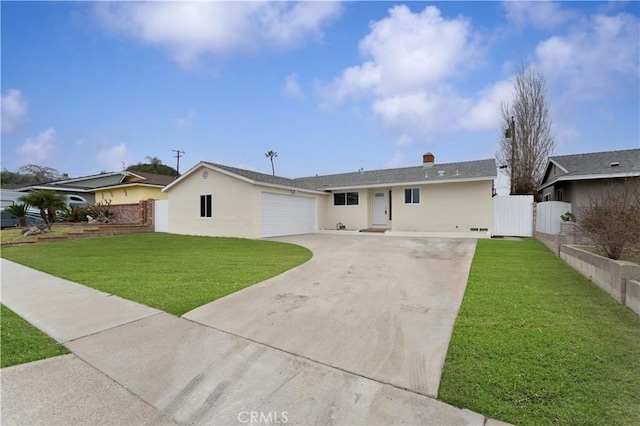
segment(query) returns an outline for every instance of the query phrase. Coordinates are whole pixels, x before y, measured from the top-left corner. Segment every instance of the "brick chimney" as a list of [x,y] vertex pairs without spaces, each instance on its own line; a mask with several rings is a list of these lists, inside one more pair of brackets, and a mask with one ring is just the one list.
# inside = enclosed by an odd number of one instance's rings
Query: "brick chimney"
[[428,168],[433,166],[435,161],[435,157],[434,156],[431,152],[428,152],[423,155],[423,168]]

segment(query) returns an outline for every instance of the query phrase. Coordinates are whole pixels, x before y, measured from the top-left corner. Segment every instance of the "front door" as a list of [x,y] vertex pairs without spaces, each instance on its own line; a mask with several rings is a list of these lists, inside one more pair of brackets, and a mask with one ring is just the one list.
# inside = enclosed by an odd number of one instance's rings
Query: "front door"
[[374,192],[372,211],[372,225],[385,226],[387,225],[387,201],[385,192]]

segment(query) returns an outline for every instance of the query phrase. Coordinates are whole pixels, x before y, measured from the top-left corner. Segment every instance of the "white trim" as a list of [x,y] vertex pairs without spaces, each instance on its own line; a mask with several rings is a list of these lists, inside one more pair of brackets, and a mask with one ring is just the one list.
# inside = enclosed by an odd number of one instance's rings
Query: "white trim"
[[465,182],[484,181],[493,181],[495,177],[462,178],[464,179],[446,179],[435,181],[417,181],[411,182],[389,183],[384,183],[337,187],[327,187],[322,189],[333,191],[341,191],[349,189],[357,189],[380,188],[398,187],[407,186],[416,186],[432,184]]
[[539,191],[548,187],[556,183],[556,182],[567,181],[591,180],[602,179],[622,178],[627,177],[640,177],[640,172],[628,172],[626,173],[598,174],[582,175],[565,175],[557,177],[550,181],[539,187],[538,190]]
[[[28,189],[47,190],[65,192],[92,192],[93,188],[72,188],[56,187],[46,186],[34,185],[36,186],[31,186],[21,187],[21,189],[25,189],[30,190]],[[17,191],[20,192],[29,192],[27,191]]]
[[[407,206],[413,206],[420,205],[422,200],[422,192],[419,187],[412,186],[414,187],[405,187],[402,193],[403,199],[403,204]],[[418,196],[419,200],[417,203],[413,202],[413,189],[418,189]],[[411,194],[411,198],[412,202],[408,203],[406,201],[406,190],[409,189],[412,191]]]
[[138,182],[130,182],[132,183],[119,184],[106,187],[99,187],[91,189],[90,192],[95,192],[103,190],[112,189],[124,188],[134,186],[140,186],[147,187],[163,189],[163,186],[159,184],[153,184]]
[[569,173],[569,170],[568,170],[561,165],[561,164],[550,158],[549,161],[549,162],[554,164],[555,165],[559,168],[566,173]]

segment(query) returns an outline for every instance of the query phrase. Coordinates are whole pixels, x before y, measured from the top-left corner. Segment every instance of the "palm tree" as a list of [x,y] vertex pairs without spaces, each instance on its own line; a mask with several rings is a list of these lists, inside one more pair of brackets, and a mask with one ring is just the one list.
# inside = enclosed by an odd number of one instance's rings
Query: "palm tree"
[[272,173],[275,177],[275,172],[273,160],[275,158],[278,156],[276,151],[270,150],[264,155],[269,158],[270,158],[272,169]]
[[26,217],[29,205],[25,203],[15,204],[5,207],[5,211],[17,217],[20,227],[26,227]]
[[149,163],[151,166],[154,173],[155,173],[160,165],[162,165],[162,160],[161,160],[157,157],[153,156],[155,157],[146,156],[146,159],[148,159]]
[[61,210],[66,208],[66,203],[67,199],[65,195],[57,193],[52,190],[40,190],[31,192],[19,198],[19,201],[35,207],[40,210],[40,215],[44,222],[48,224],[49,228],[51,227],[51,222],[55,221],[56,213],[57,210]]

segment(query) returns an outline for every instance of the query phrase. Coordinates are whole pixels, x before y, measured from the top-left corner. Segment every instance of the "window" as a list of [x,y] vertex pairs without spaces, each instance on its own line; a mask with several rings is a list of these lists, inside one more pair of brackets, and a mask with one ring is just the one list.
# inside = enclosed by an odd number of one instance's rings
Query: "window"
[[349,205],[359,205],[359,192],[347,192],[345,193],[334,193],[334,206]]
[[212,216],[212,195],[208,194],[209,195],[201,195],[200,198],[200,217],[203,218],[211,218]]
[[405,204],[419,204],[420,202],[420,188],[406,188],[405,191]]
[[558,189],[556,193],[556,201],[563,201],[563,189],[561,188],[562,189]]

